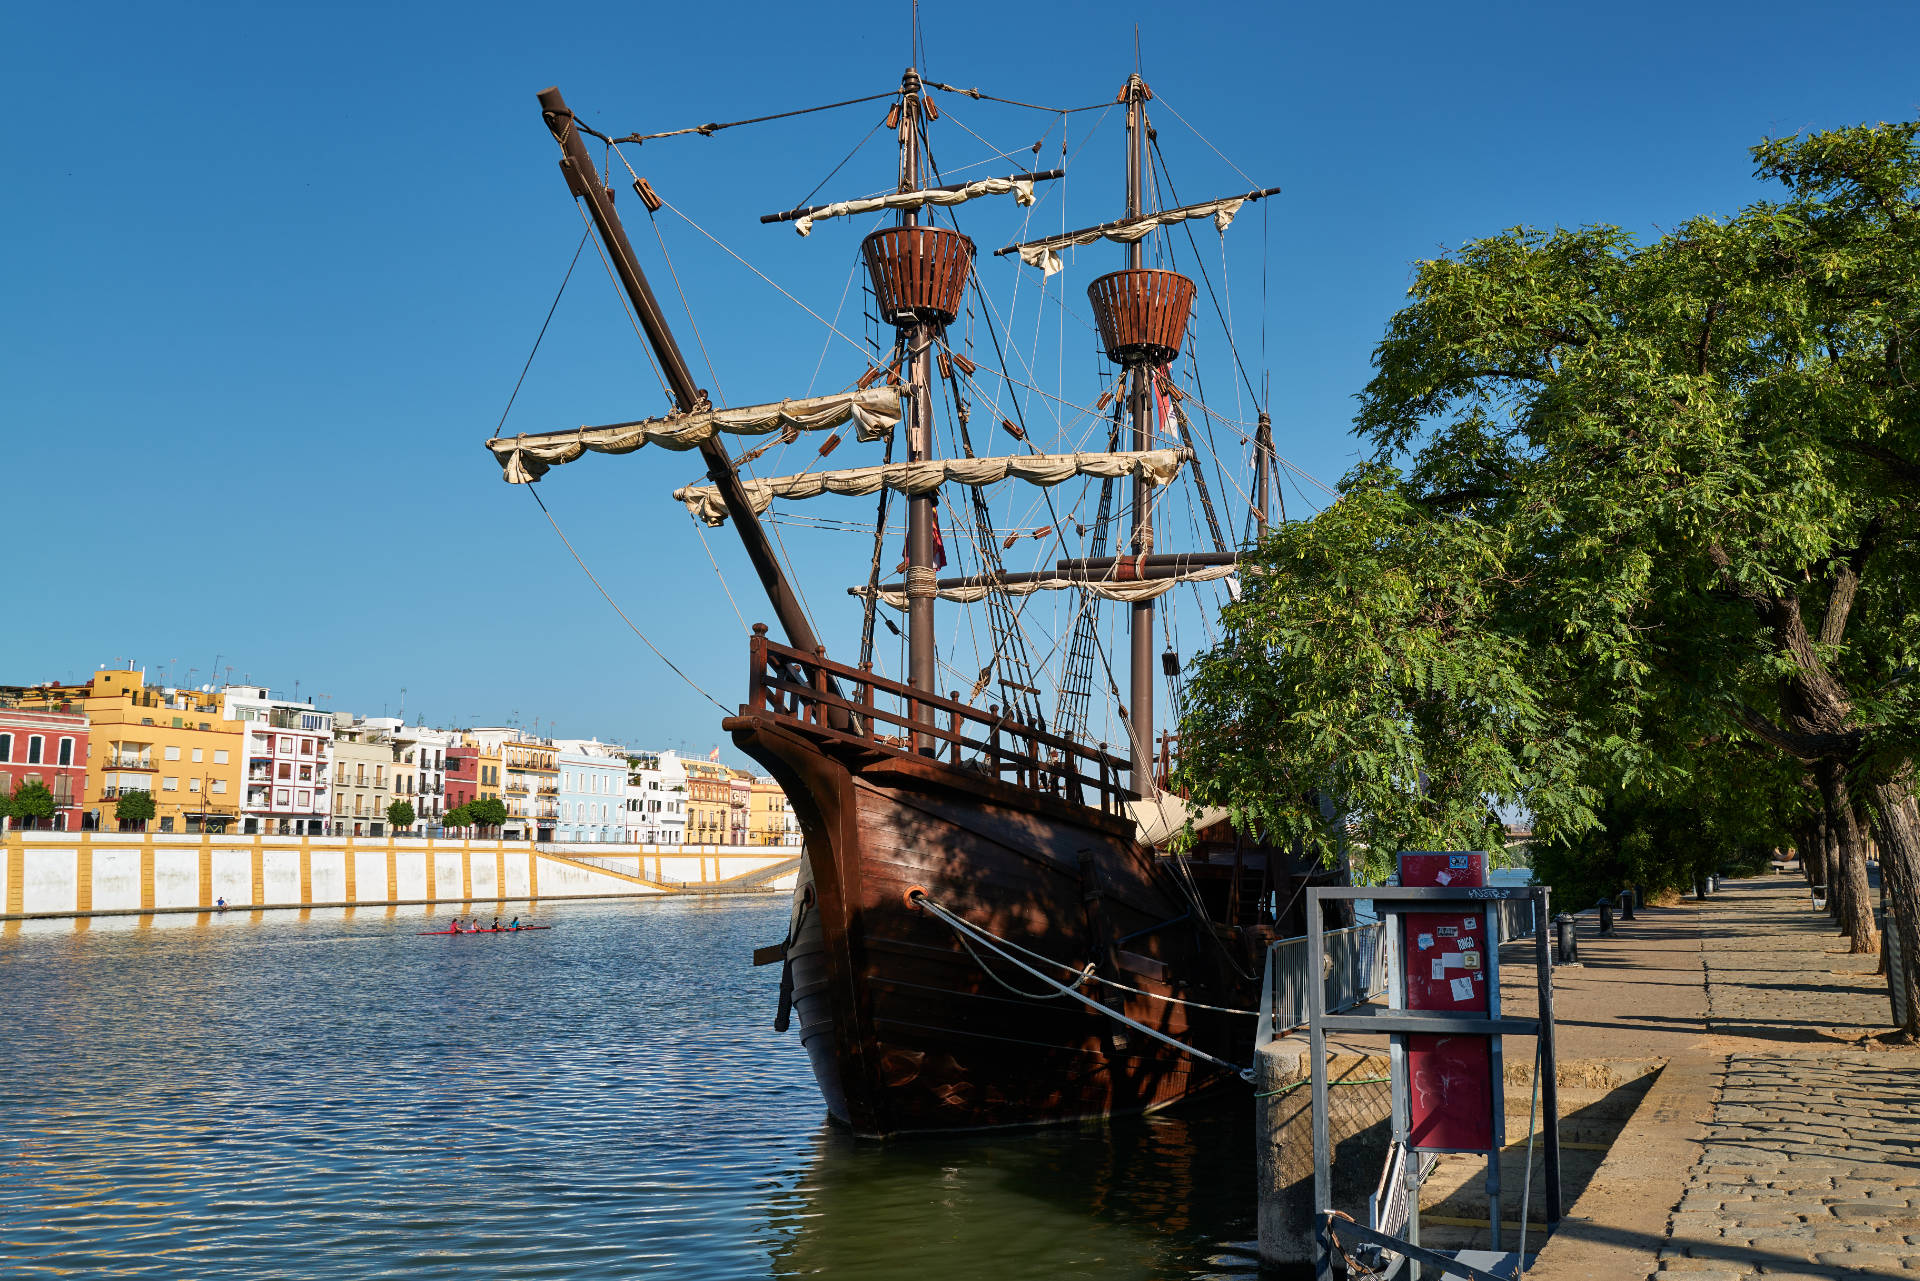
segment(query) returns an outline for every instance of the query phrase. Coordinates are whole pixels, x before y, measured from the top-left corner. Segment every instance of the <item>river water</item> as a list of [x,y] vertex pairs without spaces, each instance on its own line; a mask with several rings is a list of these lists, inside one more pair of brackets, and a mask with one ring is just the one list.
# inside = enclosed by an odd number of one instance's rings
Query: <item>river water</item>
[[771,1031],[778,967],[750,968],[751,948],[784,937],[787,899],[774,896],[540,905],[552,932],[435,939],[419,909],[370,909],[8,923],[0,928],[0,1276],[556,1278],[620,1277],[992,1279],[1253,1276],[1252,1109],[1244,1095],[1154,1118],[983,1138],[861,1144],[828,1125],[796,1037]]

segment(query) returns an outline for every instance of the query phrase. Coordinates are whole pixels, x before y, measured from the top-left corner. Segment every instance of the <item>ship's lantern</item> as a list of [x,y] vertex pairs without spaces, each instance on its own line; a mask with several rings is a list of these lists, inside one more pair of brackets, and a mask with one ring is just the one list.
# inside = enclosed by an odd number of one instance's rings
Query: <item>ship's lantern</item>
[[1087,290],[1108,359],[1123,366],[1167,364],[1179,354],[1194,294],[1193,280],[1173,271],[1154,269],[1134,269],[1115,272],[1095,279]]
[[897,226],[875,231],[861,244],[882,318],[893,326],[912,326],[918,324],[947,325],[959,314],[974,251],[974,241],[957,231],[937,227]]

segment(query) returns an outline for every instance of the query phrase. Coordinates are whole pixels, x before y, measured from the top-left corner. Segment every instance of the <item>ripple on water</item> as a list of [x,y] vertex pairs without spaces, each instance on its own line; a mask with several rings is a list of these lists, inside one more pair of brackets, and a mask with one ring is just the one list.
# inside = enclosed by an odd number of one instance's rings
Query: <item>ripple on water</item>
[[778,971],[747,966],[750,950],[785,931],[785,900],[758,898],[541,905],[557,929],[536,935],[422,939],[417,909],[222,915],[28,929],[7,925],[0,941],[0,1274],[10,1277],[588,1278],[666,1273],[701,1277],[966,1278],[1251,1276],[1252,1190],[1251,1122],[1243,1099],[1168,1117],[1006,1136],[879,1145],[857,1143],[826,1124],[798,1042],[770,1030]]

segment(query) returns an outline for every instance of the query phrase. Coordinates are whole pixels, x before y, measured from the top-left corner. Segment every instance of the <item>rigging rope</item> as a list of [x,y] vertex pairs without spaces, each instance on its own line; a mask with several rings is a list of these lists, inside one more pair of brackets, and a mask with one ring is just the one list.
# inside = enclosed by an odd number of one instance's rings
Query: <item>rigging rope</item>
[[642,144],[646,141],[697,133],[706,136],[726,129],[790,118],[862,103],[898,97],[898,89],[859,98],[729,122],[715,122],[702,125],[645,134],[636,132],[616,138],[600,132],[575,119],[573,127],[610,145],[626,143]]
[[582,230],[583,234],[548,312],[501,416],[490,439],[498,438],[516,399],[568,284],[579,257],[592,230],[590,226]]
[[733,714],[729,709],[690,677],[660,650],[632,621],[596,578],[560,528],[538,492],[537,486],[530,484],[523,487],[533,498],[575,561],[602,596],[637,637],[670,669],[691,687],[727,715]]
[[[670,385],[641,329],[630,300],[621,286],[605,250],[598,238],[594,238],[596,251],[625,315],[628,319],[644,354],[670,404],[677,404]],[[575,197],[576,210],[590,234],[593,225],[584,207],[584,198]]]
[[866,356],[868,352],[866,347],[848,336],[737,252],[720,240],[672,203],[663,199],[663,206],[673,211],[692,227],[810,316]]
[[[1092,972],[1093,964],[1078,968],[1069,963],[1057,960],[992,933],[984,927],[949,912],[953,919],[961,921],[996,943],[1037,961],[1082,976],[1075,980],[1074,987],[1089,982],[1172,1005],[1257,1018],[1260,1011],[1220,1006],[1156,993],[1104,978]],[[935,906],[924,896],[920,901],[926,906]],[[1039,999],[1054,999],[1049,996]]]
[[[863,606],[862,637],[859,658],[860,665],[864,666],[872,662],[874,633],[878,602],[878,588],[886,534],[886,520],[891,490],[882,485],[879,497],[868,582],[869,591]],[[898,433],[890,433],[886,438],[883,454],[883,466],[891,462],[894,442]],[[904,335],[896,344],[896,362],[904,360]]]
[[[1088,716],[1091,699],[1098,612],[1092,591],[1082,590],[1056,713],[1057,730],[1065,737],[1084,736],[1088,731]],[[1113,480],[1109,478],[1102,481],[1092,541],[1086,553],[1088,560],[1106,555],[1112,516]],[[1109,452],[1117,449],[1125,401],[1116,397],[1108,445]]]
[[929,80],[922,80],[926,87],[957,94],[977,100],[991,101],[1052,114],[1066,115],[1084,111],[1112,107],[1112,102],[1103,102],[1070,108],[1061,108],[1028,103],[987,94],[977,88],[965,88]]
[[913,901],[956,930],[966,931],[985,946],[1031,976],[1099,1013],[1182,1052],[1232,1072],[1242,1080],[1251,1083],[1255,1078],[1254,1070],[1220,1058],[1129,1017],[1078,991],[1074,985],[1060,983],[1029,965],[1000,946],[994,937],[935,903],[923,890],[911,894]]

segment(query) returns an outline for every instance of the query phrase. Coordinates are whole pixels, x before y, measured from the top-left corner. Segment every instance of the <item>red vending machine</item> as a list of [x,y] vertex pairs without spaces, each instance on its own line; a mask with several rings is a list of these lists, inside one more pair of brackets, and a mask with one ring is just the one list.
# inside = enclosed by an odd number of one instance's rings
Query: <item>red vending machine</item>
[[[1419,1151],[1494,1153],[1504,1144],[1499,1038],[1482,1034],[1411,1034],[1404,1037],[1408,1146]],[[1400,914],[1402,977],[1393,994],[1398,1008],[1499,1017],[1496,921],[1482,904],[1458,904],[1447,910],[1409,909]],[[1399,854],[1399,882],[1404,888],[1478,888],[1486,885],[1486,855],[1481,852],[1418,852]]]

